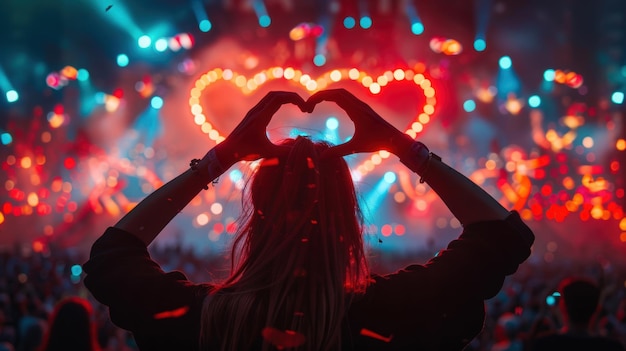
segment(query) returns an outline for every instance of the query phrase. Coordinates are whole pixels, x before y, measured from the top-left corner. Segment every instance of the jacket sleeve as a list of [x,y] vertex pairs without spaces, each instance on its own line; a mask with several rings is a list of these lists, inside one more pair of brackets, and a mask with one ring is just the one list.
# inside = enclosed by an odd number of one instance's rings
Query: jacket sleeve
[[159,336],[166,335],[177,342],[196,342],[199,330],[202,302],[212,287],[205,284],[192,284],[183,273],[177,271],[166,273],[151,258],[144,243],[131,234],[115,228],[111,227],[92,245],[89,261],[82,266],[86,274],[84,284],[97,300],[108,307],[111,319],[116,325],[134,333],[139,346],[151,341],[148,335]]

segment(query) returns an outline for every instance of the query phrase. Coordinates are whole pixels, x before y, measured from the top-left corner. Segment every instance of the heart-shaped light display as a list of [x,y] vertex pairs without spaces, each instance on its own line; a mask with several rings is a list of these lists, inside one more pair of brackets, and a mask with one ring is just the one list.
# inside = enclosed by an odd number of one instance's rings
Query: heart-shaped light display
[[[434,112],[436,103],[435,91],[430,80],[418,69],[403,69],[399,68],[387,71],[376,77],[355,68],[349,69],[337,69],[324,73],[316,79],[301,71],[293,68],[273,67],[259,72],[251,77],[227,69],[215,68],[201,75],[196,81],[190,92],[189,104],[194,121],[209,138],[217,143],[221,142],[225,137],[217,130],[201,104],[201,97],[206,88],[218,82],[230,82],[240,89],[242,94],[247,95],[251,94],[264,84],[272,80],[282,79],[305,89],[311,93],[328,88],[331,84],[343,81],[354,81],[359,83],[372,94],[379,94],[384,87],[395,82],[412,81],[421,91],[426,99],[423,106],[409,123],[405,132],[413,138],[423,131],[425,125],[429,123]],[[385,151],[378,151],[356,168],[354,174],[358,179],[371,171],[386,158],[391,154]]]

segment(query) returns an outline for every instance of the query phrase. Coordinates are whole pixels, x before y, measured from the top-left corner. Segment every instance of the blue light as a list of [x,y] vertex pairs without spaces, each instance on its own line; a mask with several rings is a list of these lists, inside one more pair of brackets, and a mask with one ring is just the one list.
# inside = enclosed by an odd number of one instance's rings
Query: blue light
[[510,57],[508,56],[502,56],[499,60],[499,66],[503,69],[507,69],[511,68],[512,64],[512,61]]
[[396,174],[393,172],[389,171],[384,174],[384,178],[385,182],[389,183],[390,184],[394,183],[396,180]]
[[555,297],[551,295],[550,295],[546,297],[546,301],[547,305],[551,306],[555,305],[556,301]]
[[13,140],[11,134],[10,134],[6,132],[1,134],[0,135],[0,140],[3,145],[7,145],[11,144]]
[[486,41],[483,39],[476,39],[474,42],[474,49],[477,51],[484,51],[486,48]]
[[476,107],[476,103],[473,100],[469,99],[470,100],[466,100],[463,104],[463,108],[466,112],[470,112],[474,111]]
[[163,100],[162,98],[158,96],[154,96],[151,100],[151,104],[152,108],[157,109],[161,109],[163,105]]
[[162,52],[164,51],[168,48],[168,44],[167,39],[163,38],[159,38],[155,43],[155,48],[158,52]]
[[207,19],[203,19],[205,20],[200,21],[199,25],[199,29],[203,32],[207,32],[211,30],[212,26],[212,23]]
[[271,22],[271,18],[267,15],[262,15],[261,17],[260,15],[258,22],[261,27],[266,28],[270,26]]
[[372,19],[368,16],[363,16],[362,18],[361,16],[359,23],[362,29],[369,29],[372,25]]
[[80,81],[86,81],[88,80],[90,76],[89,72],[85,69],[79,69],[77,73],[77,80]]
[[535,95],[531,96],[530,96],[528,100],[528,103],[530,107],[535,108],[539,107],[541,103],[541,99],[539,96]]
[[138,46],[141,48],[148,48],[151,44],[152,41],[150,37],[146,35],[142,35],[144,36],[139,37],[138,42]]
[[81,275],[83,271],[81,266],[79,265],[73,265],[71,268],[71,274],[74,276],[79,276]]
[[235,169],[229,173],[229,177],[232,182],[235,183],[239,181],[243,178],[243,175],[241,171],[237,169]]
[[326,120],[326,127],[331,130],[335,130],[337,129],[339,125],[339,121],[335,117],[331,117]]
[[554,81],[555,75],[555,70],[551,69],[547,69],[546,71],[545,69],[543,76],[545,81]]
[[622,104],[624,101],[624,93],[622,92],[614,92],[612,95],[611,99],[613,103],[618,104]]
[[413,34],[418,35],[422,34],[424,31],[424,25],[420,22],[416,22],[411,25],[411,30]]
[[355,27],[356,23],[356,19],[350,16],[348,16],[344,18],[343,23],[344,27],[348,29],[351,29]]
[[313,59],[313,63],[317,66],[319,67],[325,65],[326,63],[326,57],[322,54],[316,54]]
[[123,54],[119,54],[117,57],[117,62],[118,66],[122,67],[126,67],[129,63],[129,59],[127,55]]
[[19,98],[19,94],[14,90],[10,90],[6,92],[6,98],[9,103],[11,103],[16,102]]

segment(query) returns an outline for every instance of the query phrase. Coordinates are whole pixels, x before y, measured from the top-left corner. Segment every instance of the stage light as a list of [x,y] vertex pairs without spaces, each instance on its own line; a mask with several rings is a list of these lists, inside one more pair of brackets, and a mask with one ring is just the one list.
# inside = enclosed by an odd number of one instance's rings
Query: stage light
[[212,27],[212,23],[207,19],[203,19],[205,20],[200,21],[199,25],[199,29],[203,32],[208,32],[210,31]]
[[258,22],[261,27],[265,28],[269,27],[271,23],[271,17],[270,19],[269,15],[266,14],[259,17]]
[[77,75],[76,79],[83,82],[88,80],[90,75],[89,76],[89,72],[85,69],[79,69],[77,73]]
[[121,67],[126,67],[129,63],[129,59],[127,55],[123,54],[119,54],[117,57],[117,65]]
[[339,121],[335,117],[331,117],[326,120],[326,127],[331,130],[335,130],[337,129],[339,125]]
[[237,169],[235,169],[229,173],[229,177],[230,179],[233,183],[237,183],[239,181],[243,178],[243,175],[241,171]]
[[316,66],[320,67],[326,64],[326,57],[322,54],[317,54],[316,56],[315,54],[313,61]]
[[622,104],[624,101],[624,93],[622,92],[614,92],[612,95],[611,99],[613,103],[618,104]]
[[499,60],[499,64],[500,68],[505,69],[510,69],[512,65],[512,61],[510,57],[508,56],[502,56]]
[[141,48],[148,48],[151,44],[152,41],[150,37],[146,35],[142,35],[142,36],[138,38],[138,46]]
[[416,35],[419,35],[423,33],[424,31],[424,25],[420,22],[413,22],[411,26],[411,32]]
[[0,140],[3,145],[8,145],[12,143],[13,139],[10,133],[6,132],[5,132],[1,134],[0,135]]
[[162,98],[158,96],[154,96],[151,100],[151,104],[152,108],[156,109],[160,109],[163,107],[163,103],[164,103]]
[[356,21],[354,17],[348,16],[344,18],[343,23],[344,27],[347,29],[351,29],[355,27],[356,23]]
[[396,180],[396,174],[393,172],[389,171],[384,174],[384,178],[385,182],[390,183],[388,184],[393,184]]
[[364,16],[360,18],[359,23],[360,27],[364,29],[369,29],[372,25],[373,22],[372,21],[371,17],[367,16]]
[[476,102],[475,104],[474,100],[468,99],[470,100],[466,100],[463,104],[463,107],[466,112],[472,112],[474,111],[476,107]]
[[19,94],[14,90],[10,90],[6,92],[6,98],[9,103],[11,103],[16,102],[19,98]]
[[159,38],[155,43],[155,50],[157,50],[159,52],[164,52],[168,47],[168,40],[164,38]]
[[528,102],[529,106],[533,108],[535,108],[539,107],[541,103],[541,99],[539,96],[535,95],[534,95],[530,97],[529,96]]
[[543,76],[545,81],[554,81],[555,77],[555,70],[553,69],[547,69],[546,71],[545,69]]
[[486,48],[486,41],[483,39],[476,39],[473,45],[475,50],[480,52],[485,50]]
[[79,265],[73,265],[71,268],[71,274],[74,276],[79,276],[81,275],[83,271],[81,266]]

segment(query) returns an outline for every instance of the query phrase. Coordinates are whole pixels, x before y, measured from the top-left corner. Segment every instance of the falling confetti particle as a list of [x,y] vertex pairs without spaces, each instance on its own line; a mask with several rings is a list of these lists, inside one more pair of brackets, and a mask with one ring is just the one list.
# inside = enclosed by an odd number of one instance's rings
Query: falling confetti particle
[[108,5],[105,10],[105,12],[107,12],[114,6],[112,5]]

